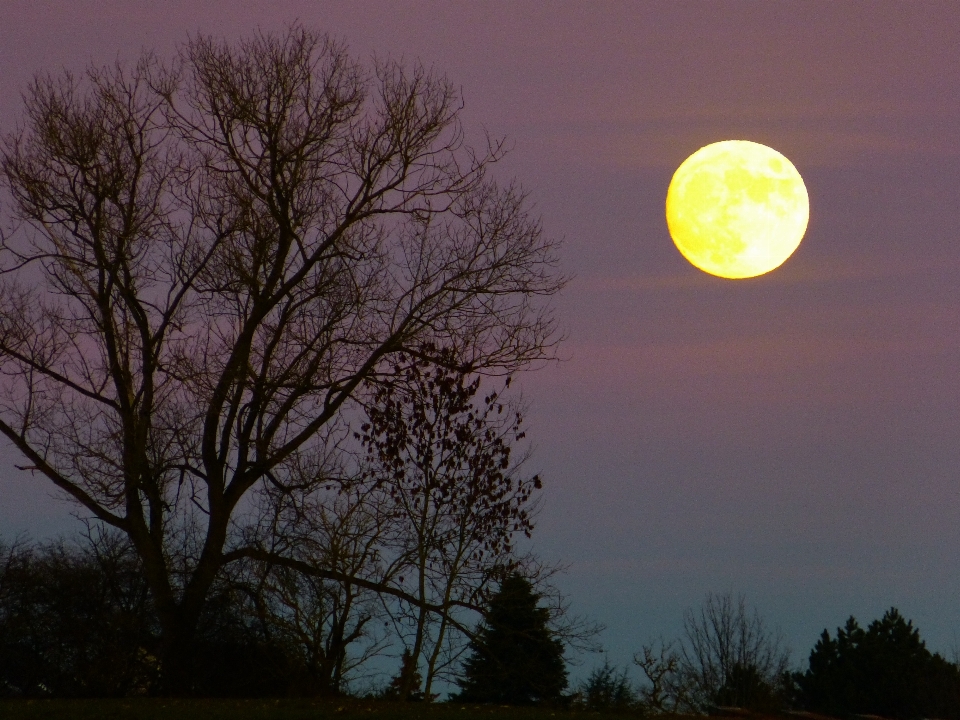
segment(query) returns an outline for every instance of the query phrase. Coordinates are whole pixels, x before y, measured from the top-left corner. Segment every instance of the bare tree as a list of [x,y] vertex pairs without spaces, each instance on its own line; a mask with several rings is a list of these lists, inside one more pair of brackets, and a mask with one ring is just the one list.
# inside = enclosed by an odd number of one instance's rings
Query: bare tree
[[400,566],[409,592],[420,604],[400,603],[399,609],[412,626],[411,646],[395,693],[402,701],[421,689],[412,685],[421,657],[425,662],[423,695],[429,699],[434,680],[447,663],[440,656],[451,631],[449,612],[437,616],[427,610],[428,604],[452,609],[455,600],[480,606],[497,581],[518,566],[512,554],[514,534],[530,536],[536,507],[531,494],[542,486],[539,476],[525,477],[520,473],[524,458],[511,458],[514,444],[524,438],[521,412],[493,391],[477,401],[481,378],[448,368],[455,354],[424,347],[419,354],[438,356],[447,362],[426,366],[415,356],[408,356],[395,365],[393,381],[381,385],[370,402],[359,438],[366,448],[370,481],[385,488],[393,505],[398,531]]
[[[245,589],[261,622],[299,651],[305,676],[294,683],[301,694],[342,694],[349,679],[371,658],[381,653],[388,643],[374,621],[383,619],[382,603],[369,586],[390,582],[394,572],[382,559],[383,547],[389,543],[389,512],[380,489],[360,482],[330,483],[318,489],[313,481],[308,484],[315,491],[308,497],[270,493],[264,498],[275,520],[256,543],[270,546],[270,553],[298,559],[308,566],[333,570],[346,578],[338,582],[273,563],[244,563],[246,572],[236,579]],[[365,580],[367,587],[357,586],[352,580]]]
[[639,653],[634,654],[634,664],[638,665],[645,676],[645,680],[639,691],[640,702],[647,711],[659,714],[679,714],[698,710],[690,697],[689,689],[682,683],[679,673],[680,658],[673,643],[662,640],[644,645]]
[[735,599],[730,592],[719,594],[708,594],[698,614],[689,608],[684,614],[684,636],[680,645],[678,675],[681,684],[689,691],[692,701],[702,709],[711,704],[725,704],[722,698],[745,673],[765,683],[772,689],[778,686],[789,665],[789,652],[784,648],[781,633],[768,628],[757,611],[748,612],[744,596],[740,595]]
[[194,38],[170,67],[148,55],[133,68],[90,69],[83,78],[39,76],[25,93],[25,123],[2,142],[0,169],[11,221],[3,236],[0,294],[0,430],[38,471],[100,521],[127,534],[141,560],[159,618],[163,690],[189,693],[191,641],[210,588],[225,565],[248,557],[419,602],[391,582],[354,581],[343,574],[244,540],[242,504],[266,484],[283,493],[301,492],[294,469],[306,463],[362,385],[390,377],[393,355],[432,343],[452,349],[458,369],[508,373],[550,356],[556,334],[545,299],[563,285],[555,270],[555,246],[527,213],[523,193],[490,182],[486,171],[501,155],[499,144],[478,155],[465,146],[458,118],[459,100],[448,82],[424,70],[380,62],[369,72],[328,39],[296,25],[282,36],[259,35],[233,46],[205,37]]
[[644,646],[634,657],[634,663],[640,667],[645,676],[645,683],[640,691],[642,704],[649,710],[658,713],[701,713],[711,706],[732,704],[755,705],[755,709],[772,710],[789,665],[789,652],[784,648],[781,634],[768,628],[757,611],[748,612],[744,597],[728,593],[708,594],[698,613],[688,608],[684,613],[684,635],[675,643],[662,640]]

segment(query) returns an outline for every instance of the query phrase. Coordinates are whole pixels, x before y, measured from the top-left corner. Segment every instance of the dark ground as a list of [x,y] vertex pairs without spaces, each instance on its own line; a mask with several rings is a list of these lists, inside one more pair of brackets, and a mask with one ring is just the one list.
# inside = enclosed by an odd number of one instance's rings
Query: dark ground
[[[334,720],[485,720],[493,716],[507,720],[550,720],[556,718],[571,720],[637,720],[643,717],[640,713],[600,713],[595,711],[482,705],[399,703],[350,699],[330,700],[284,699],[188,699],[129,698],[101,700],[0,700],[0,720],[321,720],[327,718]],[[837,720],[811,713],[790,713],[778,717],[742,712],[713,720],[731,720],[736,717],[747,720]],[[705,720],[705,716],[664,715],[655,717],[659,720]]]
[[0,719],[7,720],[297,720],[328,718],[339,720],[477,720],[495,715],[506,720],[547,720],[556,716],[586,716],[592,713],[532,708],[446,704],[427,705],[419,703],[406,704],[353,700],[246,699],[238,700],[216,699],[187,700],[150,698],[130,698],[105,700],[0,700]]
[[[508,720],[549,720],[555,717],[586,718],[638,718],[637,714],[600,714],[595,712],[497,706],[462,705],[458,703],[429,705],[418,703],[405,704],[355,700],[311,700],[281,699],[229,700],[225,699],[193,700],[143,698],[103,700],[0,700],[0,720],[292,720],[315,720],[325,718],[340,720],[481,720],[494,716]],[[662,720],[680,720],[684,716],[666,717]]]

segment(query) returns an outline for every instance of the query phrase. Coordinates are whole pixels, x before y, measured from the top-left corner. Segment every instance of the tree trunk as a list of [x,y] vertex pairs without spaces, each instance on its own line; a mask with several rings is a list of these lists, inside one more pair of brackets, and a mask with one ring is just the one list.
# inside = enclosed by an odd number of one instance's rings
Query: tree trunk
[[[219,532],[215,526],[209,533],[205,549],[184,590],[179,602],[175,601],[173,591],[169,584],[167,572],[162,573],[163,586],[154,588],[149,581],[151,573],[147,573],[151,591],[158,604],[161,627],[160,652],[160,678],[157,694],[168,697],[190,697],[197,691],[194,661],[196,636],[202,612],[219,569],[225,533]],[[160,576],[154,574],[155,580]]]
[[[417,627],[414,646],[412,651],[409,667],[405,666],[401,668],[401,681],[399,693],[399,701],[408,702],[414,689],[414,684],[418,678],[418,664],[422,653],[428,615],[426,608],[422,606],[418,609]],[[426,590],[425,571],[426,559],[422,554],[419,559],[418,580],[419,600],[426,602]]]
[[154,694],[165,697],[189,697],[194,695],[197,689],[194,662],[195,642],[199,613],[195,613],[191,618],[179,607],[172,623],[168,621],[162,628],[158,658],[160,662],[160,678]]
[[425,702],[432,702],[431,695],[432,684],[435,676],[436,665],[444,638],[447,625],[447,617],[445,613],[441,619],[436,641],[428,663],[426,676],[423,693]]

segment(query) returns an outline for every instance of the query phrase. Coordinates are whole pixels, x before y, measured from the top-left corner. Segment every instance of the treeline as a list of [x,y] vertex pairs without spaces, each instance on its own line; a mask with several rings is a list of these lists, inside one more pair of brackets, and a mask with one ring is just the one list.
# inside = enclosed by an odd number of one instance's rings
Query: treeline
[[805,711],[839,717],[871,715],[893,718],[960,718],[960,666],[927,649],[918,629],[894,607],[863,629],[853,616],[832,636],[826,628],[808,657],[806,669],[792,670],[780,634],[769,629],[755,610],[749,613],[743,597],[735,598],[728,594],[709,595],[698,612],[686,610],[682,638],[645,645],[633,658],[644,680],[636,686],[629,681],[627,669],[605,664],[594,671],[580,689],[579,703],[595,710],[639,711],[645,714],[672,713],[723,713],[722,708],[734,707],[758,713],[776,714],[788,711]]
[[[150,694],[157,689],[159,628],[139,559],[119,534],[87,533],[79,542],[33,545],[20,541],[0,546],[0,697],[119,697]],[[352,694],[391,700],[437,700],[423,677],[430,663],[416,661],[411,651],[415,637],[402,628],[404,609],[365,602],[363,612],[347,620],[343,609],[345,590],[328,584],[305,584],[283,572],[272,579],[233,576],[220,578],[200,624],[193,650],[194,695],[212,697],[273,697],[343,695]],[[562,701],[566,685],[565,642],[590,634],[563,619],[561,606],[548,601],[522,573],[514,572],[503,577],[491,597],[485,617],[469,643],[463,635],[445,648],[455,656],[442,676],[461,685],[459,700],[521,704]],[[374,657],[404,647],[396,674],[388,683],[362,682],[373,677],[369,666]]]
[[[138,557],[117,534],[100,534],[81,544],[53,543],[38,547],[19,542],[0,549],[0,694],[9,696],[112,697],[151,693],[159,676],[157,653],[159,627]],[[367,655],[375,653],[384,638],[372,633],[357,657],[348,658],[344,648],[357,640],[374,615],[349,616],[344,612],[345,592],[319,584],[312,585],[280,573],[259,583],[238,576],[221,578],[202,617],[194,647],[193,690],[203,696],[280,696],[340,692],[344,675]]]
[[[837,716],[872,715],[902,719],[960,717],[960,666],[927,649],[917,628],[894,608],[863,628],[853,616],[833,634],[825,629],[801,670],[791,669],[780,635],[767,627],[758,613],[730,594],[709,595],[701,608],[685,612],[682,637],[645,646],[633,658],[642,679],[634,683],[628,671],[605,662],[577,686],[569,686],[565,650],[597,630],[565,623],[555,602],[516,570],[500,578],[479,623],[458,636],[455,652],[448,652],[443,678],[460,688],[448,700],[505,705],[543,704],[633,715],[704,714],[729,706],[770,715],[790,710]],[[81,543],[30,545],[22,541],[0,547],[0,696],[65,697],[117,697],[151,693],[157,680],[159,628],[137,556],[120,535],[88,532]],[[326,584],[306,585],[282,571],[280,577],[222,576],[199,626],[195,647],[194,692],[202,696],[277,697],[352,694],[389,700],[438,701],[424,680],[430,664],[414,657],[412,635],[390,628],[402,623],[402,612],[386,603],[363,605],[365,611],[344,622],[342,589]],[[385,654],[400,658],[389,682],[372,683],[371,660]]]
[[[574,642],[593,633],[584,623],[567,617],[560,597],[547,583],[553,570],[514,549],[514,536],[532,531],[539,477],[521,474],[522,458],[511,457],[514,443],[523,437],[520,413],[495,391],[478,398],[480,382],[464,373],[408,360],[393,367],[394,380],[374,392],[352,435],[355,463],[330,474],[325,485],[297,498],[284,487],[265,500],[273,510],[268,523],[248,530],[247,542],[270,551],[233,561],[218,572],[190,643],[187,681],[180,694],[215,696],[337,695],[373,683],[372,658],[404,652],[400,671],[385,693],[397,700],[434,698],[436,682],[453,680],[487,599],[514,573],[550,596],[552,632]],[[81,541],[33,546],[21,541],[0,548],[0,694],[110,697],[161,691],[163,627],[142,559],[126,535],[91,523]],[[188,567],[200,551],[196,527],[185,523],[167,561],[175,568]],[[187,593],[187,572],[175,583]],[[273,562],[281,549],[285,562]]]

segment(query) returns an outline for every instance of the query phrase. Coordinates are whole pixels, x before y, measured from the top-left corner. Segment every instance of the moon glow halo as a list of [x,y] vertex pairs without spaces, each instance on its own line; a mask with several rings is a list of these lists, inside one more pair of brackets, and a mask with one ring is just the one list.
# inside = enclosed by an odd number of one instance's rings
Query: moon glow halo
[[809,218],[809,198],[801,176],[792,163],[776,150],[751,141],[731,140],[707,145],[688,157],[675,172],[667,192],[666,216],[669,232],[679,251],[692,264],[705,272],[724,278],[739,279],[757,276],[779,267],[797,248],[805,232]]

